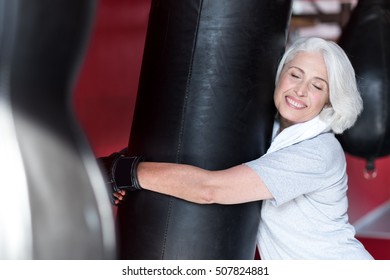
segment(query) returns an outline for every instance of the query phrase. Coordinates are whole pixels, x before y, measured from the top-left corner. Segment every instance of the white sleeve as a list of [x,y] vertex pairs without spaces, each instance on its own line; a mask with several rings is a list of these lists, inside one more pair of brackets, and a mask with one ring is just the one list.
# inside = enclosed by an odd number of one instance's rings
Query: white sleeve
[[274,197],[274,204],[278,206],[299,196],[312,192],[329,185],[329,178],[328,157],[325,156],[323,149],[313,149],[310,145],[306,145],[302,142],[263,156],[256,160],[246,163],[246,165],[253,169],[260,177]]

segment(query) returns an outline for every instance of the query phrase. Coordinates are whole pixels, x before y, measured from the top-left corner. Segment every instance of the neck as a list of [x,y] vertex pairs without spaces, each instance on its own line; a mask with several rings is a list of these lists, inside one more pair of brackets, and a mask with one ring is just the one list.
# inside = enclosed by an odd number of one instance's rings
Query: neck
[[281,116],[279,114],[279,120],[280,126],[279,130],[278,134],[279,133],[284,130],[284,129],[289,127],[293,125],[294,125],[294,123],[289,121]]

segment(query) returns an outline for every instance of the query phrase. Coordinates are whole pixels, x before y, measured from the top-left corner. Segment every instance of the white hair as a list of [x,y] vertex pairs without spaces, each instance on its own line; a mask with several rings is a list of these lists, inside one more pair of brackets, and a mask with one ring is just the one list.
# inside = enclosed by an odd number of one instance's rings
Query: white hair
[[302,51],[315,52],[320,52],[323,56],[327,70],[329,87],[330,106],[323,109],[320,113],[320,118],[329,124],[334,133],[339,134],[353,126],[363,109],[363,103],[356,82],[355,72],[352,65],[345,52],[336,43],[319,38],[301,38],[297,40],[287,49],[280,62],[277,70],[275,83],[277,84],[279,80],[281,72],[285,64],[292,60],[297,53]]

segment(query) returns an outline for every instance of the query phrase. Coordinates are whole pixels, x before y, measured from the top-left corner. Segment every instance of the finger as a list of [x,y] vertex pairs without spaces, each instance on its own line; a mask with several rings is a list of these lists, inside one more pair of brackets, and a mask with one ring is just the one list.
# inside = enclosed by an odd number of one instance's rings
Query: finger
[[121,193],[117,192],[113,193],[113,195],[114,197],[120,199],[121,201],[123,197]]
[[118,205],[120,201],[113,196],[112,196],[110,200],[112,205],[117,206]]

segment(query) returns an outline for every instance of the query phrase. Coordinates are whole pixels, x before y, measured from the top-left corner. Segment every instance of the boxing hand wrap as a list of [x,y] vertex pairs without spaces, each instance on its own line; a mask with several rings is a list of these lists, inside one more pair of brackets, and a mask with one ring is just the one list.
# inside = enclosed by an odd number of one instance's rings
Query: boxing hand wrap
[[138,164],[142,161],[142,157],[136,156],[129,156],[119,155],[113,163],[111,170],[110,182],[111,182],[113,190],[117,192],[121,190],[131,190],[129,191],[137,190],[141,190],[142,188],[139,183],[137,175],[137,170]]
[[138,165],[143,159],[143,157],[137,156],[128,156],[119,152],[117,152],[105,157],[101,157],[97,159],[99,164],[103,170],[105,174],[106,178],[106,184],[109,188],[109,191],[112,192],[111,201],[114,205],[116,199],[112,194],[121,190],[132,191],[137,190],[141,190],[142,188],[139,183],[137,176],[137,169]]

